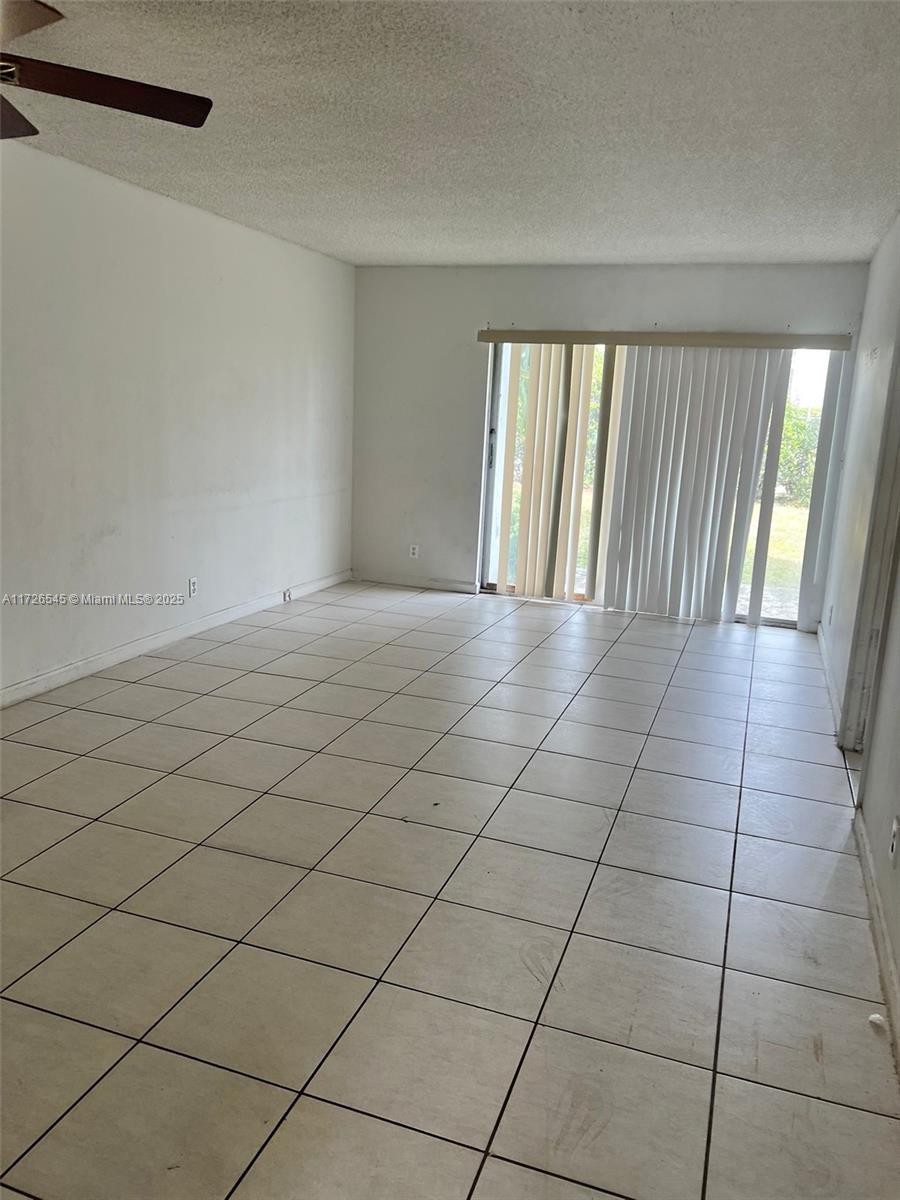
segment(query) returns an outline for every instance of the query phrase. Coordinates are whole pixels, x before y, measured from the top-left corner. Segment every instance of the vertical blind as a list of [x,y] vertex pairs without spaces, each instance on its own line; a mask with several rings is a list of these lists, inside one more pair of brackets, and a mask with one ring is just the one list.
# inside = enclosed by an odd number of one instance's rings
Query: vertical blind
[[[597,599],[606,606],[694,618],[733,620],[764,450],[776,461],[788,384],[791,351],[779,350],[625,347],[621,383],[616,391],[618,421],[606,478],[609,499],[605,546],[601,544]],[[757,544],[768,540],[768,529],[758,528]],[[765,477],[774,490],[775,471]],[[757,555],[755,560],[765,566],[765,555]]]
[[506,347],[496,434],[499,517],[489,551],[489,574],[500,590],[524,595],[593,600],[608,607],[703,619],[734,620],[755,500],[761,501],[749,619],[759,619],[772,505],[791,360],[791,350],[656,346],[510,345]]
[[500,416],[501,497],[496,576],[520,595],[574,595],[583,496],[581,484],[585,467],[594,347],[553,345],[511,346]]

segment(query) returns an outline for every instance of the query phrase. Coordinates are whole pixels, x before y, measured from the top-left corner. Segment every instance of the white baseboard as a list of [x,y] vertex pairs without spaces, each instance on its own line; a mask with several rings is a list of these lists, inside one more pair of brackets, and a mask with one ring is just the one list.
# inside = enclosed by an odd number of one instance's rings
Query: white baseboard
[[[105,669],[143,654],[148,654],[169,644],[222,624],[273,606],[282,602],[282,591],[277,591],[248,601],[115,647],[4,687],[0,693],[0,707],[5,707]],[[296,585],[289,585],[295,599],[351,578],[351,570],[346,570]]]
[[865,887],[869,903],[873,938],[881,976],[881,980],[894,1038],[893,1047],[896,1061],[900,1064],[900,972],[896,955],[888,933],[884,910],[873,872],[871,850],[862,813],[858,812],[853,824]]
[[429,590],[448,591],[475,594],[479,589],[477,584],[473,582],[439,578],[424,579],[419,576],[409,576],[401,574],[379,574],[377,579],[354,570],[352,578],[361,582],[371,582]]

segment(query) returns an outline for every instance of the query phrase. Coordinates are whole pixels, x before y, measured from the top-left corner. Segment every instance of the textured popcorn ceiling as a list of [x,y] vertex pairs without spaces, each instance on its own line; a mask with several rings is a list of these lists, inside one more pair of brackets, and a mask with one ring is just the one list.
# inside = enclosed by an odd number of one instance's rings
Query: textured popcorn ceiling
[[12,99],[41,130],[36,147],[353,263],[538,263],[851,260],[869,258],[900,202],[900,3],[354,3],[56,0],[67,19],[16,40],[17,52],[199,92],[215,100],[207,127],[197,132],[21,90]]

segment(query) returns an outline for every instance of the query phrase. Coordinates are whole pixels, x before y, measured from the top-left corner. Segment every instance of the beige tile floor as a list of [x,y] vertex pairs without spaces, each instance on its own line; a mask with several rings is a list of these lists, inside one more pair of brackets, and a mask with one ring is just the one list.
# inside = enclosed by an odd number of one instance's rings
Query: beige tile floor
[[348,583],[205,632],[3,711],[3,1195],[50,1200],[584,1200],[606,1196],[643,1200],[896,1200],[900,1175],[900,1100],[887,1030],[869,1018],[885,1011],[852,829],[856,763],[839,753],[815,639],[791,630],[683,623],[582,608]]

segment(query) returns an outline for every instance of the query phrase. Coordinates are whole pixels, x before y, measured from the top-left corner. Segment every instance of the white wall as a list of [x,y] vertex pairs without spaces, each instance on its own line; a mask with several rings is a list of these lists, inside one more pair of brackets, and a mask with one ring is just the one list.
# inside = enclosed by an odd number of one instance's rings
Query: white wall
[[892,996],[894,1022],[900,1021],[900,985],[897,980],[900,963],[900,858],[891,863],[889,852],[892,821],[900,817],[900,739],[897,734],[900,723],[900,571],[894,581],[893,596],[885,639],[879,687],[874,699],[873,714],[868,726],[865,775],[863,780],[862,813],[869,856],[869,866],[878,896],[884,945],[880,945],[884,975]]
[[894,357],[900,352],[900,218],[896,219],[871,262],[863,318],[859,334],[842,473],[823,610],[821,634],[834,700],[839,707],[845,691],[853,632],[862,575],[884,421]]
[[[750,266],[427,268],[360,268],[357,273],[356,402],[354,436],[353,567],[359,576],[398,582],[475,584],[478,549],[488,349],[474,340],[479,327],[642,329],[750,331],[857,332],[868,272],[865,264],[820,266]],[[419,560],[407,557],[410,542],[422,546]]]
[[[880,449],[887,413],[900,404],[900,217],[882,241],[871,263],[851,397],[851,407],[820,636],[836,707],[843,701],[850,672],[859,667],[849,662],[875,492]],[[865,770],[861,803],[863,848],[879,920],[876,930],[883,969],[895,1020],[900,1020],[900,985],[896,969],[900,961],[900,862],[890,863],[889,850],[892,820],[900,815],[900,593],[900,576],[895,578],[884,637],[882,665],[866,726]]]
[[52,156],[6,142],[2,154],[3,284],[2,302],[3,592],[183,592],[191,575],[199,579],[199,594],[182,608],[3,608],[3,686],[37,680],[30,691],[60,680],[49,673],[111,651],[126,658],[136,642],[259,598],[350,569],[350,536],[354,289],[353,268]]

